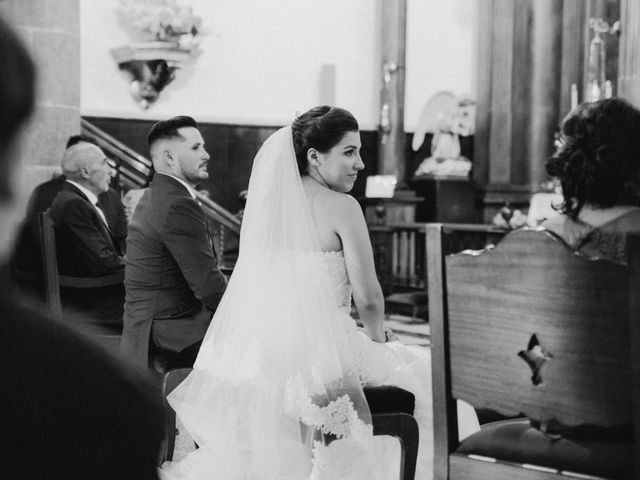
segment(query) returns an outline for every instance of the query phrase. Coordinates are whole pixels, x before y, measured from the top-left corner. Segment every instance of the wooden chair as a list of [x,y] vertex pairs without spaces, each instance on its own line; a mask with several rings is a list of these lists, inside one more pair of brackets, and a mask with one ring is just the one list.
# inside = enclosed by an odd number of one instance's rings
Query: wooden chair
[[[415,400],[413,394],[400,388],[387,386],[378,387],[365,387],[364,392],[371,410],[374,435],[388,435],[398,438],[401,444],[401,455],[400,480],[414,480],[418,449],[419,436],[418,425],[413,415]],[[172,369],[164,375],[162,386],[162,392],[165,411],[165,433],[160,454],[159,463],[172,460],[175,446],[176,416],[166,398],[191,372],[191,368]]]
[[163,400],[165,425],[164,430],[165,433],[161,445],[161,449],[159,457],[159,463],[160,465],[166,461],[172,461],[175,447],[176,427],[176,413],[167,401],[167,397],[189,374],[193,370],[190,368],[180,368],[171,370],[165,373],[161,387]]
[[[85,288],[96,288],[114,285],[122,284],[124,280],[124,272],[119,272],[106,276],[89,278],[60,275],[58,271],[54,223],[47,212],[41,212],[39,216],[40,234],[45,290],[45,301],[50,314],[55,318],[63,320],[63,311],[60,292],[60,287]],[[91,326],[88,332],[93,339],[115,354],[119,349],[121,328]],[[83,324],[83,329],[90,326]]]
[[[442,246],[443,225],[432,224],[427,227],[429,312],[431,325],[435,458],[433,479],[603,479],[640,478],[640,444],[637,440],[640,423],[639,365],[640,249],[637,241],[631,241],[629,267],[602,260],[589,259],[570,250],[562,240],[543,230],[523,230],[510,233],[493,249],[477,255],[460,254],[444,257]],[[480,432],[459,441],[455,399],[464,399],[477,408],[489,408],[508,416],[523,414],[529,418],[484,424]]]
[[[426,290],[426,223],[407,223],[405,224],[391,224],[369,227],[376,268],[385,297],[385,312],[411,313],[413,321],[425,321],[427,316],[428,302]],[[470,224],[455,224],[456,228],[447,233],[444,250],[449,253],[471,248],[483,248],[488,244],[497,242],[506,233],[506,229],[492,225]]]

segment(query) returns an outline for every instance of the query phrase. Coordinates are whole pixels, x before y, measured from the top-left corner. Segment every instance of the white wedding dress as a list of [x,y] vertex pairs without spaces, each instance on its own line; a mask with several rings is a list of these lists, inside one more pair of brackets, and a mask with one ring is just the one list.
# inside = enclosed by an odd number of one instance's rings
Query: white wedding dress
[[[351,316],[351,288],[342,252],[321,252],[296,165],[290,128],[282,128],[265,142],[254,162],[240,240],[240,255],[224,296],[204,340],[192,373],[168,398],[191,438],[201,447],[177,462],[166,462],[159,471],[161,480],[389,480],[398,478],[400,449],[397,439],[372,435],[371,417],[362,389],[362,384],[399,386],[416,394],[415,415],[421,428],[416,480],[432,479],[431,365],[429,349],[397,343],[375,343],[358,328]],[[471,406],[459,408],[463,436],[479,429]],[[338,439],[325,446],[321,434],[331,434]]]
[[[358,374],[362,385],[393,385],[412,392],[416,398],[414,415],[418,421],[420,429],[419,453],[416,480],[423,480],[432,478],[433,435],[432,431],[430,350],[426,348],[417,346],[406,346],[397,341],[384,344],[373,342],[363,331],[356,328],[355,322],[351,317],[351,287],[347,273],[343,252],[320,252],[333,284],[336,301],[342,315],[343,320],[352,337]],[[379,436],[373,438],[374,457],[373,474],[366,478],[385,480],[397,480],[400,467],[400,443],[391,437]],[[332,462],[324,462],[326,466],[326,478],[339,478],[330,468],[341,469],[342,465],[336,460]],[[340,440],[330,444],[326,450],[330,455],[332,450],[341,449]]]

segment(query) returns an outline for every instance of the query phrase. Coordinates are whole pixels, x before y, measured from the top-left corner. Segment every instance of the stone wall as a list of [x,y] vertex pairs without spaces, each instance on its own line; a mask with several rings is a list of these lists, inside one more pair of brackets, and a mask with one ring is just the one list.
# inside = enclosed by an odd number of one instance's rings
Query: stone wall
[[18,33],[23,39],[33,57],[38,70],[37,107],[26,133],[23,152],[25,165],[59,165],[67,138],[80,132],[80,55],[79,20],[79,0],[0,0],[0,14]]

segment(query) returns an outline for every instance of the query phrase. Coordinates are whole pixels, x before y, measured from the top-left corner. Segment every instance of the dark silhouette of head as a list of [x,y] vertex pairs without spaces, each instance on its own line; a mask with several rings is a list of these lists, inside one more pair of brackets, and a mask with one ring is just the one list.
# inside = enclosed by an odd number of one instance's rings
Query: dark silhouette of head
[[36,70],[31,58],[23,44],[4,21],[0,19],[0,73],[0,167],[4,173],[0,177],[0,201],[7,201],[12,199],[15,186],[10,184],[13,175],[8,175],[7,171],[17,167],[16,158],[8,152],[14,144],[18,133],[31,115],[35,104],[35,90]]

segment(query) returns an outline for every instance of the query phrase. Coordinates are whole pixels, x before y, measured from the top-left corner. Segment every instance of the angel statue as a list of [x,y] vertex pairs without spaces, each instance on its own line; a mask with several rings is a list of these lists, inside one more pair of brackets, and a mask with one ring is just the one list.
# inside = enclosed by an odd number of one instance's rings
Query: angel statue
[[413,151],[418,151],[423,144],[426,133],[433,134],[431,145],[431,155],[422,161],[415,173],[415,176],[426,174],[468,177],[471,167],[471,160],[461,155],[460,136],[468,136],[473,134],[475,130],[475,102],[467,96],[459,97],[448,91],[440,91],[430,98],[423,109],[414,134],[412,144]]

